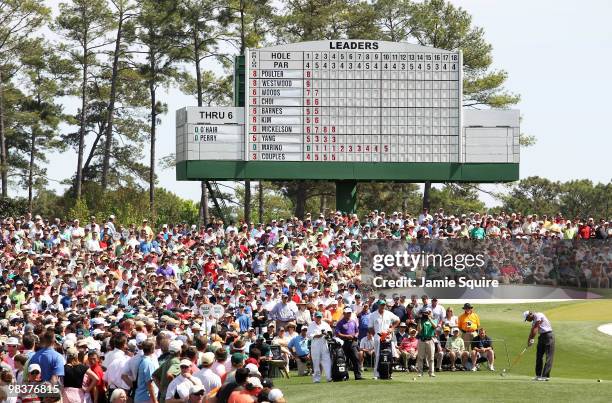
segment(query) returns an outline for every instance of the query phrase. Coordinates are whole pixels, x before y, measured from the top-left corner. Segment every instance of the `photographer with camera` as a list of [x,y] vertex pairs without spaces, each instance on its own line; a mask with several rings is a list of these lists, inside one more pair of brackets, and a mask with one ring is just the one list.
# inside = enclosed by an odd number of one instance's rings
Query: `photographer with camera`
[[421,310],[421,317],[418,322],[417,327],[418,336],[417,365],[418,376],[421,377],[423,374],[423,359],[427,363],[429,375],[431,377],[435,377],[434,364],[435,345],[434,340],[437,324],[435,320],[431,318],[431,308],[427,307]]
[[352,364],[354,372],[355,380],[362,380],[361,368],[358,356],[358,325],[355,319],[352,318],[352,309],[348,307],[343,310],[343,317],[336,325],[335,332],[336,336],[343,340],[343,350],[346,357]]
[[332,330],[328,323],[322,320],[323,315],[320,311],[314,313],[314,321],[310,323],[308,327],[307,336],[311,341],[311,354],[313,369],[313,383],[320,383],[321,379],[321,366],[323,366],[327,382],[331,382],[331,358],[326,338],[327,334],[332,332]]

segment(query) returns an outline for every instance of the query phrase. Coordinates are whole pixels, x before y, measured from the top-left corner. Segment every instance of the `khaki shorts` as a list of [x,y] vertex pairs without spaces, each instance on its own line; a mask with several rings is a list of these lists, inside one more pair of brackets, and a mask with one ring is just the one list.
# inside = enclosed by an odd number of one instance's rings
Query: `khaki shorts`
[[474,332],[462,332],[462,340],[463,338],[465,345],[466,343],[466,349],[469,349],[470,346],[469,345],[473,339],[473,338],[477,336],[477,331],[472,331]]

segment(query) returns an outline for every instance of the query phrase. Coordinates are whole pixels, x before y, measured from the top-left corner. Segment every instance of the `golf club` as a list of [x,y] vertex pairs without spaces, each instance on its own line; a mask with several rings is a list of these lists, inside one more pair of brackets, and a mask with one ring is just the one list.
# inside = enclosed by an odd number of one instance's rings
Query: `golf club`
[[503,369],[499,376],[505,377],[507,373],[509,373],[512,368],[519,362],[524,354],[529,348],[531,346],[528,346],[523,349],[513,361],[508,369]]

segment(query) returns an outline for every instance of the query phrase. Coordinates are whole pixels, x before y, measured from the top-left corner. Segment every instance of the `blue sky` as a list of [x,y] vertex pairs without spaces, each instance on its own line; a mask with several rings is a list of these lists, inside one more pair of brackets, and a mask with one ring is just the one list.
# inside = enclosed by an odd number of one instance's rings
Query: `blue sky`
[[[493,46],[494,67],[507,70],[509,77],[505,88],[522,96],[521,102],[517,106],[521,111],[523,132],[537,137],[537,144],[521,151],[521,178],[536,175],[555,180],[588,179],[606,183],[612,179],[612,137],[610,118],[612,114],[612,23],[608,20],[612,13],[612,0],[561,1],[543,0],[452,0],[454,4],[462,7],[472,14],[474,24],[484,28],[486,38]],[[195,99],[175,91],[162,95],[163,101],[168,103],[171,112],[164,116],[158,133],[157,155],[163,157],[175,148],[174,110],[187,105],[195,105]],[[199,183],[176,181],[172,170],[159,172],[159,185],[185,198],[199,200]],[[72,175],[76,165],[76,153],[49,156],[48,177],[60,180]],[[497,204],[494,200],[483,194],[483,199],[489,205]],[[486,185],[487,190],[501,190],[502,186]],[[76,106],[71,103],[66,106],[68,111]],[[52,187],[57,188],[57,183],[51,183]]]

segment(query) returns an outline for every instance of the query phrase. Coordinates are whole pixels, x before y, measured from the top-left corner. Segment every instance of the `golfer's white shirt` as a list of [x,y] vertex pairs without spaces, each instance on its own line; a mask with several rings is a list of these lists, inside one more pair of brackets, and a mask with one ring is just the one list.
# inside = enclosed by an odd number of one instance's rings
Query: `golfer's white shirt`
[[375,334],[387,331],[389,329],[393,322],[399,321],[399,317],[391,312],[386,310],[381,315],[378,310],[370,314],[369,319],[368,328],[374,328]]
[[552,327],[550,322],[546,316],[542,313],[537,312],[532,315],[534,315],[534,319],[532,323],[534,325],[539,321],[541,321],[540,326],[539,324],[538,330],[540,334],[552,331]]

